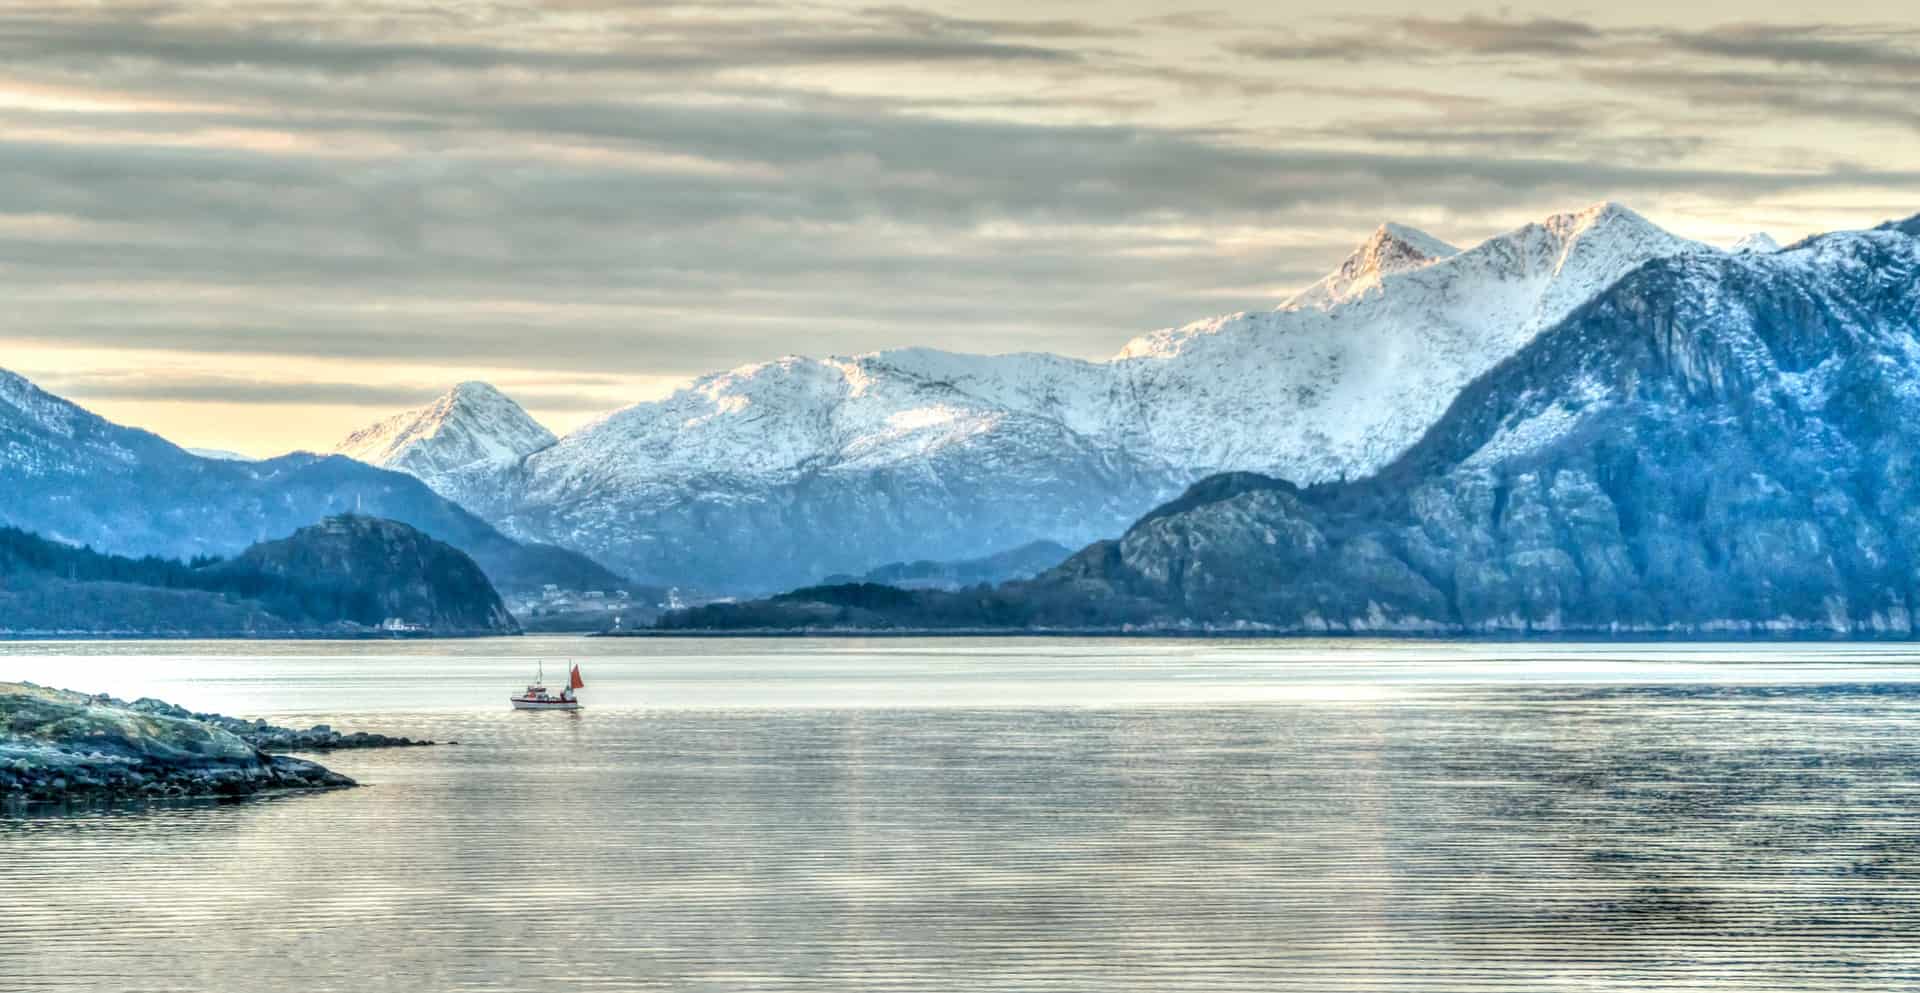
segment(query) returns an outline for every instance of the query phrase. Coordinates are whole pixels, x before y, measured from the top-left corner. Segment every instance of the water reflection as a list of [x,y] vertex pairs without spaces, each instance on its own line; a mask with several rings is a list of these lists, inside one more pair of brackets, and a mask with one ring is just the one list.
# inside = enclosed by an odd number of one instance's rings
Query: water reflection
[[[463,745],[333,756],[368,789],[223,807],[0,821],[0,986],[90,989],[1258,990],[1853,989],[1920,985],[1920,688],[1916,684],[1502,685],[1482,679],[1256,706],[595,708],[578,715],[463,709],[380,714],[378,729]],[[351,712],[313,716],[352,726]]]

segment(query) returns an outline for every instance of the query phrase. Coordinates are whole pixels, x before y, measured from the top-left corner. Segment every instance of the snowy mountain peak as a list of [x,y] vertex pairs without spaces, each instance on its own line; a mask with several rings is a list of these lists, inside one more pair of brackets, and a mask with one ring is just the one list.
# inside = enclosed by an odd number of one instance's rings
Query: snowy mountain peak
[[[1490,241],[1516,248],[1528,263],[1548,262],[1555,271],[1564,269],[1576,250],[1603,256],[1638,254],[1649,248],[1711,250],[1707,246],[1679,239],[1632,210],[1608,200],[1575,212],[1559,213],[1499,236]],[[1654,251],[1655,255],[1673,253],[1669,251]]]
[[1458,254],[1458,248],[1420,230],[1388,222],[1379,227],[1334,271],[1317,283],[1291,298],[1286,307],[1331,307],[1378,289],[1386,276],[1424,267],[1442,259]]
[[483,381],[469,380],[457,384],[442,396],[441,400],[450,400],[456,404],[492,403],[501,402],[513,402],[491,384]]
[[1734,254],[1769,254],[1779,251],[1781,247],[1773,237],[1765,232],[1755,232],[1744,236],[1735,242],[1728,251]]
[[556,443],[555,436],[531,418],[519,405],[486,382],[470,381],[458,384],[427,405],[400,413],[353,434],[336,446],[332,451],[369,464],[406,471],[430,482],[471,467],[508,465]]
[[1614,201],[1601,201],[1581,210],[1552,215],[1543,222],[1543,226],[1563,237],[1573,237],[1584,231],[1607,224],[1622,223],[1647,227],[1655,227],[1646,218],[1622,204]]

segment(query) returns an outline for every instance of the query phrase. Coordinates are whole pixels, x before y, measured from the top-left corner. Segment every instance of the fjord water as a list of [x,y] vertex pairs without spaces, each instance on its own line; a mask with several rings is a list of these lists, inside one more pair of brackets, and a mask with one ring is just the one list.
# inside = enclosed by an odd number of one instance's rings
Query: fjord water
[[[323,761],[367,784],[358,790],[213,804],[0,818],[0,988],[28,990],[1806,990],[1920,987],[1920,650],[1876,645],[1617,646],[1118,640],[527,640],[450,643],[0,645],[0,676],[289,722],[459,740],[453,747],[334,753]],[[571,656],[583,665],[589,710],[575,714],[512,712],[505,701],[542,657],[554,682]]]

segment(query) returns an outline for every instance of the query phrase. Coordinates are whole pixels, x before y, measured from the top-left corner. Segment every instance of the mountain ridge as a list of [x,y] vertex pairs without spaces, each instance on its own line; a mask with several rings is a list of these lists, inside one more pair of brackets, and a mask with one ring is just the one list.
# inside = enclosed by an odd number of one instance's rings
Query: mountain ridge
[[1116,531],[1198,478],[1220,471],[1259,471],[1309,483],[1370,472],[1414,442],[1462,385],[1643,261],[1675,254],[1718,250],[1676,238],[1620,204],[1602,203],[1514,229],[1464,251],[1403,225],[1382,226],[1323,281],[1272,311],[1235,314],[1138,336],[1103,363],[1032,352],[992,356],[910,348],[819,360],[794,356],[710,374],[665,398],[621,408],[496,472],[457,470],[422,477],[513,535],[589,551],[646,581],[752,591],[787,587],[836,573],[860,574],[885,562],[965,559],[979,550],[1053,537],[1076,545]]
[[963,596],[844,587],[804,590],[770,601],[698,608],[663,617],[664,627],[1028,627],[1446,635],[1599,635],[1915,637],[1920,568],[1920,394],[1920,223],[1820,236],[1779,254],[1682,255],[1648,263],[1466,387],[1418,444],[1373,476],[1304,487],[1258,474],[1216,475],[1034,581]]
[[184,558],[232,555],[251,544],[285,534],[334,513],[359,509],[414,526],[471,554],[505,588],[526,588],[556,581],[571,588],[610,588],[619,578],[581,553],[513,540],[408,474],[372,467],[344,457],[297,453],[247,463],[197,456],[146,430],[116,424],[43,390],[16,373],[0,369],[0,479],[9,484],[12,499],[0,504],[0,521],[64,542],[122,554]]

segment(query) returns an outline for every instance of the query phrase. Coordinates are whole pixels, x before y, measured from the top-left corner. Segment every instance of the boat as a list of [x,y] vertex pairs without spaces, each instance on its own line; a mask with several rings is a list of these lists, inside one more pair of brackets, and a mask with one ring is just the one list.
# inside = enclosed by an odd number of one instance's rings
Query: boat
[[571,667],[568,686],[557,695],[551,694],[544,685],[543,663],[537,673],[535,681],[529,684],[523,694],[509,698],[514,710],[578,710],[582,708],[574,692],[585,687],[577,664]]

